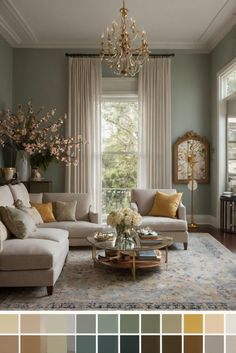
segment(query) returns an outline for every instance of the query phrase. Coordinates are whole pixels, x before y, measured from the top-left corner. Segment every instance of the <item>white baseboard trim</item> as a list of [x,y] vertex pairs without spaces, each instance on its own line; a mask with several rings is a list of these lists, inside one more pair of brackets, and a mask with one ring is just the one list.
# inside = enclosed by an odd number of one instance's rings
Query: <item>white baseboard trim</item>
[[[211,215],[194,215],[194,221],[198,224],[208,224],[215,227],[215,228],[219,228],[220,226],[219,220],[215,217]],[[191,215],[187,215],[187,219],[188,223],[189,223],[191,219]]]

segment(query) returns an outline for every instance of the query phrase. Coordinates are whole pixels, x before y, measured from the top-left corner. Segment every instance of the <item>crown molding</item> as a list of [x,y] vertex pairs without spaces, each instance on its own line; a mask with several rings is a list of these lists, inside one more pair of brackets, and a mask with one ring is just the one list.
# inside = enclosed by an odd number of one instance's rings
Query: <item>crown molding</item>
[[9,42],[10,42],[10,44],[14,46],[15,44],[19,46],[22,42],[21,38],[18,35],[13,29],[5,20],[0,14],[0,29],[1,33],[5,39]]
[[234,17],[229,21],[218,31],[217,32],[208,43],[208,47],[210,52],[219,44],[221,40],[223,40],[226,36],[232,29],[236,24],[236,15],[234,15]]
[[25,33],[28,38],[34,42],[36,42],[38,41],[36,36],[32,29],[27,22],[20,12],[13,3],[12,0],[2,0],[2,4],[6,7],[5,8],[9,13],[16,21],[20,27],[21,30]]
[[[25,48],[52,49],[77,49],[98,50],[100,49],[99,42],[70,42],[62,42],[58,43],[54,42],[39,42],[35,43],[27,42],[22,43],[19,45],[15,45],[15,47]],[[209,53],[209,49],[206,43],[182,42],[149,42],[150,50],[159,50],[157,49],[166,50],[183,50],[195,52],[200,53]]]

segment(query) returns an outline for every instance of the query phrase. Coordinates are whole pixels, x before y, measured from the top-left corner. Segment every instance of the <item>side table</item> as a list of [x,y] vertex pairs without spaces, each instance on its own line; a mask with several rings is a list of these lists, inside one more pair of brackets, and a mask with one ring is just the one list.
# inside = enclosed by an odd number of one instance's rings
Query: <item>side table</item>
[[221,231],[226,232],[232,233],[236,233],[236,196],[227,197],[225,196],[221,196],[220,199],[220,227]]

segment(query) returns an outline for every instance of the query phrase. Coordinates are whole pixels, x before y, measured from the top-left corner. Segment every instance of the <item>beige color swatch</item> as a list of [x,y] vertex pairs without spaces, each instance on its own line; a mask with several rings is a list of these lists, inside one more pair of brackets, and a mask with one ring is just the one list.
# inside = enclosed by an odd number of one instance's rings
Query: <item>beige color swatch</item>
[[9,334],[14,333],[18,333],[18,315],[0,314],[0,334],[9,333]]
[[219,333],[223,334],[224,332],[224,315],[220,314],[206,314],[205,317],[205,333],[210,334],[210,333],[215,334]]
[[21,315],[21,333],[33,333],[35,334],[45,332],[45,323],[42,317],[42,315],[36,314],[24,314],[26,315]]

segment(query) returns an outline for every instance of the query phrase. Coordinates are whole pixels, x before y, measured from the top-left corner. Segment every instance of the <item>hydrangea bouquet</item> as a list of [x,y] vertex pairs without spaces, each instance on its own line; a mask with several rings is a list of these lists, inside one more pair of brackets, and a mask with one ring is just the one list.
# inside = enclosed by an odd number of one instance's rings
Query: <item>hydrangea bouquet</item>
[[108,215],[107,220],[107,224],[116,229],[117,233],[117,236],[123,235],[132,228],[137,227],[142,224],[142,218],[140,214],[134,211],[129,208],[124,208],[126,209],[115,211],[113,211]]

